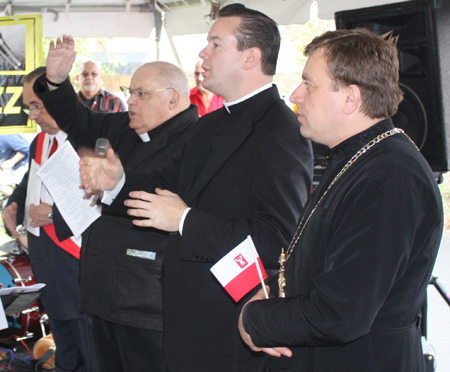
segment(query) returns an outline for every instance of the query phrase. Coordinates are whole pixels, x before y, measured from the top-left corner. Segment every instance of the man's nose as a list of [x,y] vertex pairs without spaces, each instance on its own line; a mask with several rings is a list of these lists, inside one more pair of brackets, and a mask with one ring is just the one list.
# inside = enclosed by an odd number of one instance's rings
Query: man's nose
[[34,120],[41,114],[37,114],[33,112],[30,112],[29,118],[30,120]]

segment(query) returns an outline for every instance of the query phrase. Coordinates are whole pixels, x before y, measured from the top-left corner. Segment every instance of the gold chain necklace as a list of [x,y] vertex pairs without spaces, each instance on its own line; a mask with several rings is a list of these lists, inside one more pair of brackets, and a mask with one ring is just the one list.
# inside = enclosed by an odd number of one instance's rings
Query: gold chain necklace
[[285,271],[285,265],[292,253],[306,226],[319,205],[325,196],[331,188],[337,181],[354,163],[357,159],[375,145],[384,139],[398,133],[402,133],[406,135],[410,141],[415,145],[413,141],[407,136],[402,129],[394,128],[379,135],[370,141],[365,145],[349,160],[335,177],[319,200],[311,211],[304,223],[305,215],[303,215],[292,240],[286,252],[282,249],[279,261],[280,265],[278,280],[279,292],[279,297],[285,297],[286,282]]

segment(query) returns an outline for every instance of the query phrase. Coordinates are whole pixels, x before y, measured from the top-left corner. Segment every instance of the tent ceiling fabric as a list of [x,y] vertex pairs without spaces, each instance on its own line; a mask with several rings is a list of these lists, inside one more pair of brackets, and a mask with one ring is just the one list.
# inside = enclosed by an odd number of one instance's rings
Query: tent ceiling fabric
[[132,13],[103,12],[89,13],[83,13],[79,12],[75,13],[71,12],[67,14],[61,13],[57,22],[54,21],[54,15],[50,13],[44,13],[43,37],[54,38],[67,34],[77,37],[149,37],[152,30],[155,24],[153,13],[140,13],[136,12]]
[[[161,0],[155,1],[151,0],[8,0],[0,0],[0,10],[4,16],[18,14],[33,14],[42,13],[44,20],[44,37],[57,37],[63,34],[71,34],[77,37],[106,37],[121,36],[148,37],[155,24],[153,11],[157,12],[161,10],[165,12],[165,27],[169,36],[206,33],[210,24],[211,2],[220,3],[222,7],[227,4],[235,2],[240,2],[251,8],[258,9],[273,18],[280,25],[305,23],[309,19],[311,0],[240,0],[235,1],[221,0]],[[407,0],[318,0],[319,6],[319,18],[333,19],[335,12],[340,11],[374,6],[403,1]]]
[[[239,2],[250,8],[256,9],[268,15],[281,25],[290,24],[299,24],[306,23],[309,18],[311,5],[314,0],[240,0]],[[209,1],[205,7],[200,3],[191,6],[172,10],[166,13],[166,18],[165,22],[166,30],[169,36],[176,36],[180,35],[206,33],[210,26],[210,8]],[[237,1],[223,1],[222,6],[233,3]]]

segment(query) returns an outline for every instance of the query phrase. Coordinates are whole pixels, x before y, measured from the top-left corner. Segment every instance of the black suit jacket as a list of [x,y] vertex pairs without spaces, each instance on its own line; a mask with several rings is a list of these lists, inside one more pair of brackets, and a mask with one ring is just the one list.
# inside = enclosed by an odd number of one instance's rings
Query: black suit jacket
[[[55,244],[47,234],[43,228],[40,228],[40,237],[28,234],[29,255],[33,273],[36,283],[46,283],[46,291],[41,298],[41,302],[50,317],[59,320],[66,320],[80,318],[82,317],[79,312],[80,298],[79,275],[79,260],[74,257]],[[22,181],[14,191],[8,201],[8,205],[15,201],[18,205],[17,224],[22,223],[25,212],[25,204],[27,189],[29,172],[27,172]],[[73,234],[61,215],[55,204],[53,204],[53,215],[56,234],[60,241],[70,238]],[[30,161],[35,158],[36,152],[37,136],[30,145]],[[73,147],[75,146],[74,142],[70,141]]]
[[176,191],[191,209],[185,220],[182,235],[172,233],[164,258],[165,357],[168,369],[173,372],[205,371],[226,372],[256,370],[260,360],[244,346],[238,334],[237,323],[240,310],[250,295],[236,304],[210,272],[211,266],[251,234],[266,269],[275,271],[281,247],[286,247],[294,231],[297,219],[310,191],[312,176],[312,154],[309,142],[300,135],[298,122],[295,115],[279,97],[275,86],[239,104],[231,106],[231,115],[223,108],[201,118],[181,156],[162,172],[149,174],[127,173],[127,181],[111,208],[126,213],[122,201],[131,190],[151,190],[157,186]]
[[[83,247],[81,261],[81,309],[115,323],[152,330],[162,330],[162,291],[160,279],[163,252],[167,242],[168,234],[159,230],[134,226],[127,215],[121,216],[104,207],[101,217],[95,221],[83,236]],[[160,170],[166,165],[172,156],[181,150],[198,118],[197,106],[192,105],[186,110],[161,125],[162,130],[150,142],[144,143],[134,130],[129,127],[128,113],[98,113],[88,109],[79,102],[70,83],[66,81],[60,88],[51,92],[46,91],[46,84],[40,84],[43,79],[38,79],[35,86],[46,108],[65,131],[81,145],[93,148],[97,139],[101,137],[107,138],[118,155],[127,172],[132,171],[148,172],[153,169]]]

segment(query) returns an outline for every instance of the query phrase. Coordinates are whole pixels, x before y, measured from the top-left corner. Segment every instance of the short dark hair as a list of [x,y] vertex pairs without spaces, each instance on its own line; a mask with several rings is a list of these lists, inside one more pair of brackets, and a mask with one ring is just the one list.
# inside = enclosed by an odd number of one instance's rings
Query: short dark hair
[[44,74],[46,74],[46,66],[42,66],[37,68],[28,74],[23,76],[20,81],[20,82],[23,86],[26,82],[27,83],[31,82],[40,76]]
[[362,97],[362,112],[372,119],[380,119],[393,116],[397,112],[399,103],[403,100],[403,93],[399,86],[399,65],[397,48],[392,42],[382,39],[368,29],[358,28],[359,29],[329,31],[313,39],[311,43],[306,46],[304,53],[308,58],[315,50],[322,49],[326,60],[329,74],[335,85],[336,91],[342,86],[356,85],[360,88]]
[[219,11],[218,18],[227,17],[239,17],[241,20],[240,24],[235,30],[235,36],[238,42],[237,49],[240,51],[255,47],[259,49],[262,54],[261,62],[263,74],[271,76],[275,75],[277,62],[280,46],[280,34],[276,22],[261,12],[247,8],[242,4],[235,3],[226,6]]

